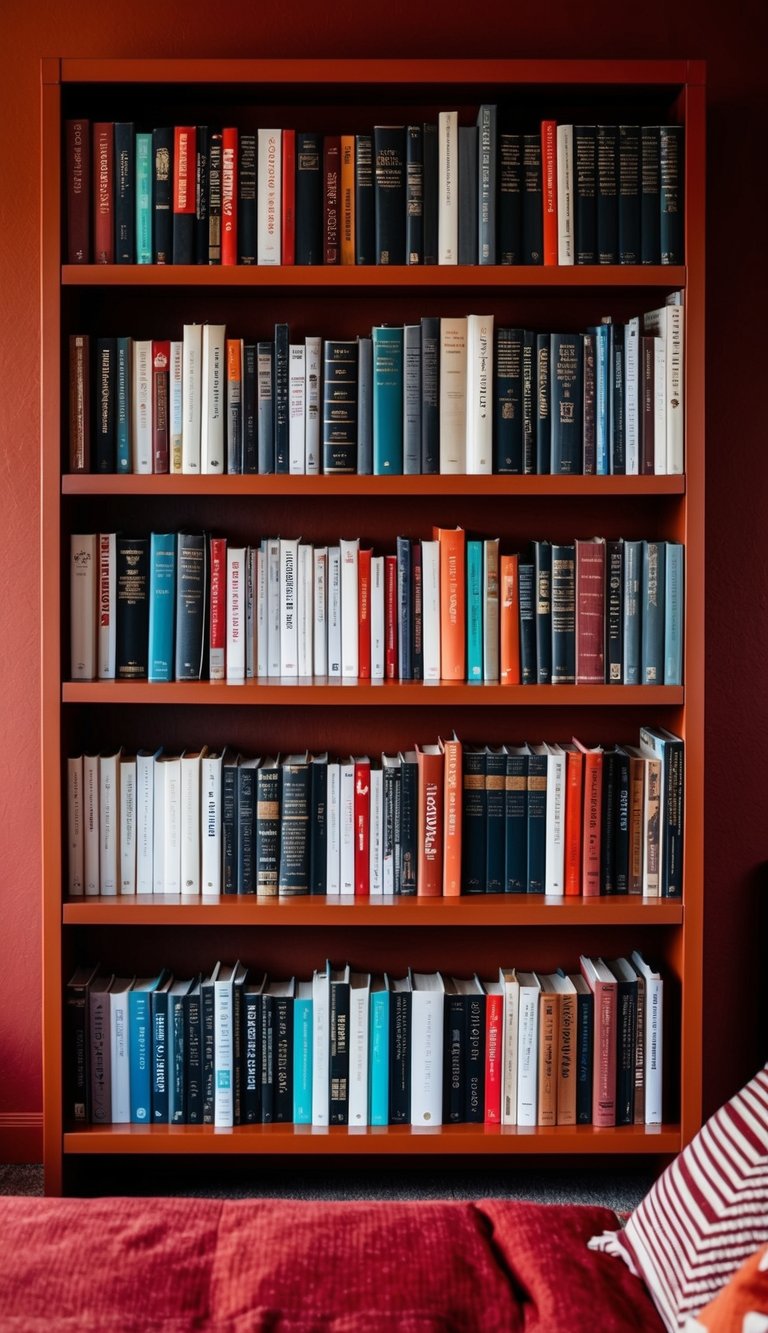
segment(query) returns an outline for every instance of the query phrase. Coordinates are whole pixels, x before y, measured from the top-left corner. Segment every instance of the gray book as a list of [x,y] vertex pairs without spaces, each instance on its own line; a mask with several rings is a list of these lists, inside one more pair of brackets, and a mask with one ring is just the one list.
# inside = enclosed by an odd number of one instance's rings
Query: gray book
[[109,991],[114,975],[93,980],[88,996],[89,1022],[91,1101],[91,1121],[97,1124],[107,1124],[112,1122],[111,1089],[111,1062],[110,1058],[111,1026]]
[[418,475],[421,471],[421,325],[417,324],[404,326],[403,418],[403,475]]
[[459,224],[458,261],[460,265],[474,265],[478,262],[478,126],[465,127],[459,126]]
[[273,376],[274,360],[274,346],[272,342],[259,342],[257,346],[257,423],[258,445],[258,472],[262,475],[274,473],[275,469],[274,440]]
[[497,106],[490,104],[480,105],[477,119],[478,135],[478,192],[477,197],[478,219],[478,234],[477,261],[482,265],[493,265],[497,262],[496,249],[497,165],[498,146],[497,141]]
[[373,431],[372,400],[372,338],[362,336],[358,341],[358,466],[357,470],[359,475],[371,475],[373,470]]

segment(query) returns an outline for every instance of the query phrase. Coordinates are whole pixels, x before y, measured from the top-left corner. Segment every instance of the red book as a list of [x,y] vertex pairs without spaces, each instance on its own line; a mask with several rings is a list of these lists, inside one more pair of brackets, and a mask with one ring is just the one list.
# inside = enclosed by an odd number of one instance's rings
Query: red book
[[226,679],[226,615],[227,593],[227,560],[226,539],[212,537],[210,543],[210,664],[209,677],[211,681]]
[[370,855],[369,832],[370,810],[370,760],[366,757],[352,757],[355,766],[354,775],[354,872],[355,896],[367,896],[370,891]]
[[566,753],[564,889],[565,895],[580,895],[582,890],[583,787],[584,751],[573,743],[562,747]]
[[581,955],[580,969],[594,996],[594,1022],[593,1097],[592,1124],[601,1127],[613,1127],[616,1120],[617,981],[601,958],[592,959]]
[[358,556],[358,679],[370,679],[371,675],[371,569],[372,549],[360,550]]
[[583,896],[600,896],[601,819],[602,801],[602,751],[600,747],[590,748],[584,746],[574,736],[574,744],[584,755],[582,852],[581,889]]
[[282,172],[281,179],[282,201],[281,230],[281,253],[283,265],[293,265],[295,261],[295,130],[282,130]]
[[114,221],[113,206],[114,184],[114,127],[112,122],[96,122],[93,126],[93,211],[94,262],[100,264],[110,264],[114,262]]
[[90,262],[90,222],[91,194],[90,121],[82,120],[66,120],[66,186],[67,208],[67,263],[72,264],[86,264]]
[[324,199],[324,243],[323,248],[325,264],[338,264],[340,260],[340,136],[324,136],[323,165]]
[[236,265],[238,260],[237,239],[237,194],[238,131],[234,128],[224,128],[222,135],[221,211],[221,265]]
[[195,252],[195,235],[197,160],[196,126],[178,126],[174,128],[173,183],[173,263],[178,264],[190,264],[194,262]]
[[504,685],[520,685],[519,609],[518,555],[501,556],[500,568],[500,683]]
[[552,120],[543,120],[541,126],[542,186],[543,214],[543,265],[558,265],[557,168],[557,123]]
[[576,684],[605,684],[605,539],[576,540],[575,592]]
[[397,620],[398,610],[397,587],[397,558],[393,555],[386,555],[385,560],[385,677],[388,681],[397,679],[398,668],[397,655]]
[[440,897],[443,891],[443,826],[444,804],[444,754],[440,745],[427,745],[416,749],[418,769],[417,858],[417,895],[424,897]]
[[502,1057],[503,1035],[503,1005],[502,984],[498,982],[483,984],[486,995],[486,1019],[485,1048],[486,1054],[485,1077],[485,1100],[484,1117],[485,1123],[501,1123]]
[[155,341],[152,345],[152,421],[153,443],[153,472],[157,474],[169,472],[170,433],[169,426],[170,341]]

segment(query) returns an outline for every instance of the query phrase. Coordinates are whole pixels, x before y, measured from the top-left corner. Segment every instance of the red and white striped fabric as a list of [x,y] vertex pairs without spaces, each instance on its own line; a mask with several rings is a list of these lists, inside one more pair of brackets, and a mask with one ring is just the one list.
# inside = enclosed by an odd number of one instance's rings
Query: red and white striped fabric
[[623,1259],[632,1272],[643,1279],[669,1333],[684,1331],[688,1317],[696,1315],[722,1289],[742,1263],[762,1244],[768,1242],[768,1064],[750,1083],[723,1106],[655,1183],[622,1232],[606,1232],[589,1240],[589,1247]]

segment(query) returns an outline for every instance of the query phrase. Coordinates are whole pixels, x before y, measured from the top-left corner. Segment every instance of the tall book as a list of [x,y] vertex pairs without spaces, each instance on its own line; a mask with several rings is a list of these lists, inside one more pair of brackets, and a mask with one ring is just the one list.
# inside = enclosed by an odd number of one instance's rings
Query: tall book
[[375,260],[377,264],[404,264],[406,260],[406,130],[404,126],[388,126],[376,125],[373,130],[375,225]]
[[403,366],[404,332],[403,328],[375,327],[372,332],[373,360],[373,475],[399,475],[403,473]]
[[440,111],[438,117],[438,263],[443,264],[458,264],[459,182],[458,173],[458,115],[456,111]]
[[357,469],[357,393],[358,386],[357,343],[353,341],[337,341],[325,340],[324,347],[323,401],[323,473],[355,473]]
[[582,955],[579,961],[582,974],[593,994],[594,1000],[593,1055],[593,1124],[599,1127],[613,1127],[616,1123],[616,1097],[617,985],[616,978],[601,958],[592,958]]

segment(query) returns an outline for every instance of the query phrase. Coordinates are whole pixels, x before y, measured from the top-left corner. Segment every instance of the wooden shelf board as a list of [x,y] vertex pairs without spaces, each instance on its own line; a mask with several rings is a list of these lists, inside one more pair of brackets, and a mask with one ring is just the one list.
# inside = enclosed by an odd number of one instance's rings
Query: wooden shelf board
[[296,1126],[292,1125],[242,1126],[223,1131],[209,1126],[120,1125],[83,1127],[63,1133],[64,1154],[145,1154],[180,1155],[194,1153],[233,1154],[358,1155],[471,1155],[518,1154],[660,1154],[677,1152],[681,1146],[680,1126],[627,1126],[606,1130],[590,1126],[541,1128],[533,1127],[454,1125],[431,1128],[397,1126],[365,1128]]
[[271,475],[156,475],[87,473],[63,475],[62,490],[63,495],[198,496],[218,495],[245,496],[310,496],[320,498],[333,496],[369,497],[378,501],[384,497],[404,498],[425,496],[436,498],[445,496],[598,497],[684,495],[685,476],[520,476],[432,475],[396,477],[345,475],[301,476]]
[[346,681],[313,683],[297,678],[238,684],[205,681],[152,684],[145,681],[107,681],[67,682],[62,685],[62,703],[114,704],[253,705],[340,707],[369,706],[535,706],[569,707],[580,706],[681,706],[684,700],[683,687],[645,686],[504,686],[496,684],[397,682]]
[[64,925],[151,925],[322,927],[335,929],[341,926],[369,927],[502,927],[592,925],[681,925],[683,918],[682,902],[633,896],[590,898],[547,898],[542,895],[493,895],[450,898],[368,898],[308,896],[278,900],[252,897],[168,897],[144,895],[109,898],[67,899],[62,908]]
[[238,265],[176,265],[87,264],[62,266],[61,279],[63,287],[232,287],[276,289],[391,289],[423,290],[488,289],[495,291],[521,289],[605,289],[650,288],[676,290],[686,285],[686,267],[667,265],[653,266],[607,265],[573,266],[438,265],[426,266],[385,265],[298,265],[294,266]]

